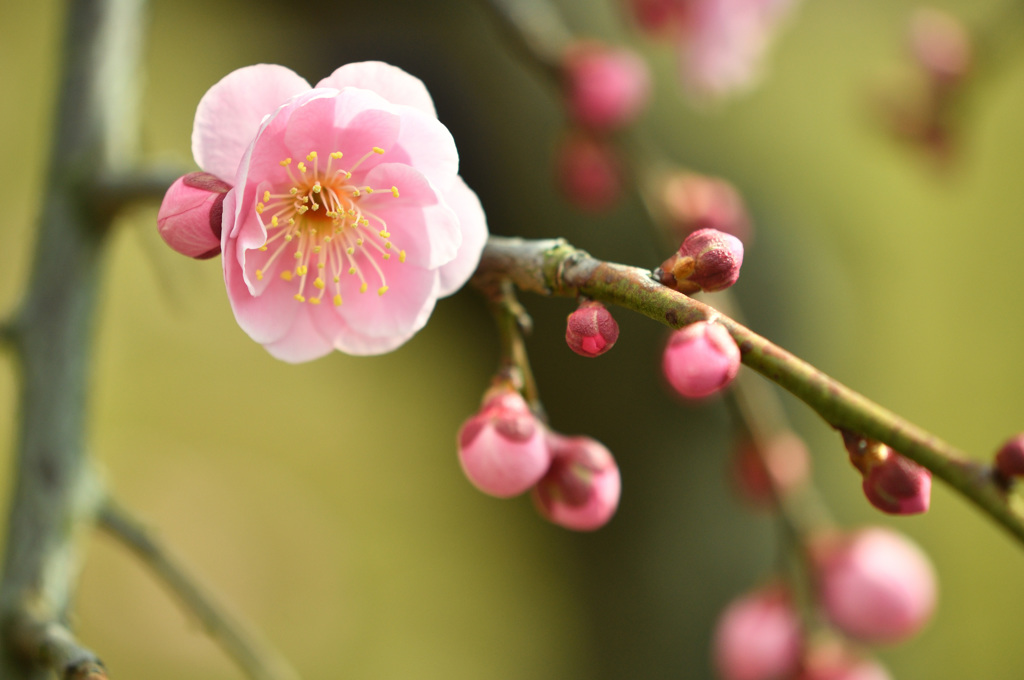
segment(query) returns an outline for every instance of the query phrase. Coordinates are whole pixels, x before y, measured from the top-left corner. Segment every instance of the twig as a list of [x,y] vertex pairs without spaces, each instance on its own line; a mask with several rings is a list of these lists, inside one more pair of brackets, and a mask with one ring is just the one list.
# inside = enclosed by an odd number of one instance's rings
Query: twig
[[833,427],[849,430],[884,443],[923,466],[969,499],[1024,544],[1024,520],[1011,509],[991,474],[989,467],[972,461],[949,444],[873,402],[708,305],[671,290],[654,281],[647,270],[598,260],[560,240],[528,240],[490,237],[477,276],[478,285],[492,285],[503,277],[513,281],[520,289],[545,295],[574,296],[582,294],[606,303],[627,307],[675,329],[712,316],[728,330],[739,345],[744,363],[801,399]]
[[139,522],[120,506],[110,501],[101,509],[98,519],[100,526],[134,552],[166,585],[181,602],[185,609],[197,617],[207,634],[221,645],[251,680],[296,680],[298,675],[279,654],[263,642],[245,625],[226,611],[196,580],[180,562]]
[[186,172],[180,168],[168,167],[154,167],[125,172],[112,173],[98,177],[90,193],[94,209],[101,214],[114,215],[123,209],[135,203],[160,200],[174,181]]
[[39,618],[25,611],[11,622],[9,630],[12,640],[26,658],[34,659],[36,663],[49,669],[58,674],[61,680],[108,680],[107,671],[102,661],[89,649],[82,646],[65,626],[58,622]]

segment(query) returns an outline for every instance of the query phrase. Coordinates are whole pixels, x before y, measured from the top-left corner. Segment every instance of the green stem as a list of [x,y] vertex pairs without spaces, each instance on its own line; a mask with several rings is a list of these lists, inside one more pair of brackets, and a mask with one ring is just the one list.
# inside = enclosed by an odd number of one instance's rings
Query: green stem
[[666,288],[652,279],[648,270],[600,261],[560,240],[535,241],[490,237],[476,279],[486,286],[506,277],[521,289],[546,295],[574,296],[581,295],[631,309],[675,329],[702,320],[714,320],[728,329],[739,346],[744,363],[802,400],[833,427],[849,430],[884,443],[923,466],[965,496],[1024,544],[1024,520],[1011,509],[987,466],[969,460],[965,454],[935,436],[873,402],[708,305]]

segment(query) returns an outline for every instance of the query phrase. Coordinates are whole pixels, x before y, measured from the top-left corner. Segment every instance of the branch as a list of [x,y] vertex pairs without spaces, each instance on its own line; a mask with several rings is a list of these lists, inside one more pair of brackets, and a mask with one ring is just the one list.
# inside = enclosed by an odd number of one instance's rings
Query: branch
[[63,625],[55,621],[42,619],[25,612],[11,623],[10,634],[14,645],[19,648],[24,656],[49,669],[58,674],[61,680],[108,680],[106,669],[101,660],[90,650],[80,645],[69,630]]
[[264,643],[242,623],[233,617],[202,588],[182,564],[140,523],[121,507],[109,501],[100,512],[98,519],[100,526],[134,552],[170,589],[186,609],[197,617],[208,635],[219,643],[251,680],[296,680],[298,676],[282,657]]
[[545,295],[573,296],[582,295],[631,309],[675,329],[702,320],[714,320],[727,328],[739,346],[744,363],[804,401],[830,425],[876,439],[923,466],[965,496],[1024,544],[1024,520],[1008,506],[1006,497],[993,478],[990,467],[971,461],[961,451],[849,388],[814,367],[709,306],[654,282],[648,270],[600,261],[560,240],[530,240],[490,237],[474,282],[485,289],[492,288],[502,279],[512,280],[520,289]]

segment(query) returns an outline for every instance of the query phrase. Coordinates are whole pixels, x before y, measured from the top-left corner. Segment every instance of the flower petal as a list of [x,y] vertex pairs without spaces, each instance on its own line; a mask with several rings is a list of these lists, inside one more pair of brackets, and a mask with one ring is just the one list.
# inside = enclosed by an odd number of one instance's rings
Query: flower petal
[[[383,340],[409,337],[424,326],[435,305],[439,283],[438,272],[399,262],[396,258],[377,263],[386,278],[389,290],[381,296],[374,289],[363,293],[351,293],[345,296],[343,304],[334,308],[341,316],[349,327],[362,337]],[[346,342],[344,338],[335,338],[335,344],[339,347]]]
[[295,305],[301,308],[287,332],[281,339],[264,345],[268,352],[273,356],[286,362],[297,363],[316,359],[330,353],[335,347],[317,330],[312,318],[318,310],[304,305]]
[[399,190],[397,197],[386,191],[378,191],[365,197],[360,206],[375,227],[383,220],[392,236],[392,240],[398,248],[406,251],[408,264],[434,270],[456,258],[462,237],[456,213],[441,200],[434,188],[418,170],[403,164],[382,163],[367,174],[365,181],[370,186],[382,189],[394,186]]
[[261,295],[257,296],[252,295],[242,276],[241,267],[237,259],[226,252],[223,259],[225,282],[230,303],[238,324],[252,339],[261,344],[266,344],[279,340],[290,331],[301,305],[293,299],[294,292],[280,281],[275,281],[266,286]]
[[192,136],[192,149],[195,160],[202,169],[226,181],[233,181],[240,161],[260,128],[262,120],[290,98],[310,89],[308,82],[286,67],[268,64],[258,64],[233,71],[209,89],[201,100],[197,109]]
[[388,153],[387,160],[393,162],[402,162],[411,165],[426,176],[434,186],[444,191],[453,183],[459,169],[459,156],[454,140],[446,127],[435,118],[429,117],[410,107],[396,107],[401,116],[401,129],[394,149]]
[[462,242],[455,259],[442,266],[440,270],[440,297],[445,297],[455,292],[463,286],[476,269],[479,263],[482,251],[487,241],[488,231],[485,215],[477,195],[466,184],[461,177],[457,177],[455,182],[444,194],[445,201],[455,212],[458,217],[462,236]]
[[393,104],[407,105],[415,108],[436,119],[436,113],[431,97],[422,81],[399,68],[382,62],[372,61],[348,64],[339,68],[318,83],[317,87],[332,87],[340,90],[346,87],[354,87],[374,91]]

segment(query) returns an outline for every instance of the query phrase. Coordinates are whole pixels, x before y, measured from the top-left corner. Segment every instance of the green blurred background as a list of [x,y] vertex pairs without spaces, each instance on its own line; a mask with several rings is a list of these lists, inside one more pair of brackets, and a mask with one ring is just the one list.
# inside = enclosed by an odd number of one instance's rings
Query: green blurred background
[[[597,437],[617,455],[625,487],[619,514],[595,534],[575,535],[540,520],[526,498],[501,502],[478,493],[461,477],[453,434],[474,408],[496,362],[496,337],[480,300],[469,290],[441,303],[428,327],[401,350],[375,359],[336,355],[298,367],[276,362],[234,325],[217,262],[194,262],[175,255],[158,240],[152,206],[125,218],[109,252],[93,374],[90,441],[112,487],[231,603],[276,642],[307,679],[538,679],[711,678],[708,645],[715,617],[727,601],[768,574],[776,558],[773,523],[733,500],[724,465],[730,445],[729,418],[720,402],[683,406],[665,391],[658,369],[665,329],[622,311],[619,347],[598,361],[576,357],[561,339],[570,301],[524,298],[537,324],[529,347],[554,428]],[[854,388],[981,458],[1023,427],[1024,363],[1020,358],[1024,195],[1024,51],[1004,42],[998,67],[973,92],[957,164],[944,173],[882,133],[870,115],[869,94],[901,64],[905,21],[915,4],[900,0],[810,0],[801,7],[773,52],[768,79],[752,94],[711,112],[694,112],[680,95],[671,48],[641,40],[611,0],[560,0],[569,25],[581,34],[634,44],[648,57],[657,77],[654,106],[641,125],[679,163],[733,180],[747,197],[758,231],[737,289],[751,326]],[[207,88],[232,69],[255,62],[282,63],[315,81],[344,62],[383,58],[424,79],[462,153],[462,174],[481,196],[493,233],[565,237],[599,257],[651,267],[663,260],[635,196],[606,216],[581,215],[559,199],[551,183],[550,158],[564,126],[557,96],[509,51],[479,2],[285,2],[155,0],[148,43],[143,142],[147,159],[192,167],[189,143],[194,107]],[[929,551],[942,577],[939,614],[920,637],[879,653],[897,678],[1016,680],[1023,676],[1024,554],[1004,534],[940,485],[925,517],[891,520],[868,506],[834,433],[787,395],[783,403],[814,452],[815,479],[843,524],[887,523],[909,533]],[[42,189],[62,32],[63,2],[0,2],[0,159],[0,181],[7,195],[0,227],[0,310],[10,310],[23,287]],[[103,535],[88,546],[75,621],[118,678],[218,680],[242,677],[135,559]],[[9,467],[15,417],[15,374],[7,358],[0,363],[0,462]],[[940,3],[980,27],[1011,1],[963,0]]]

